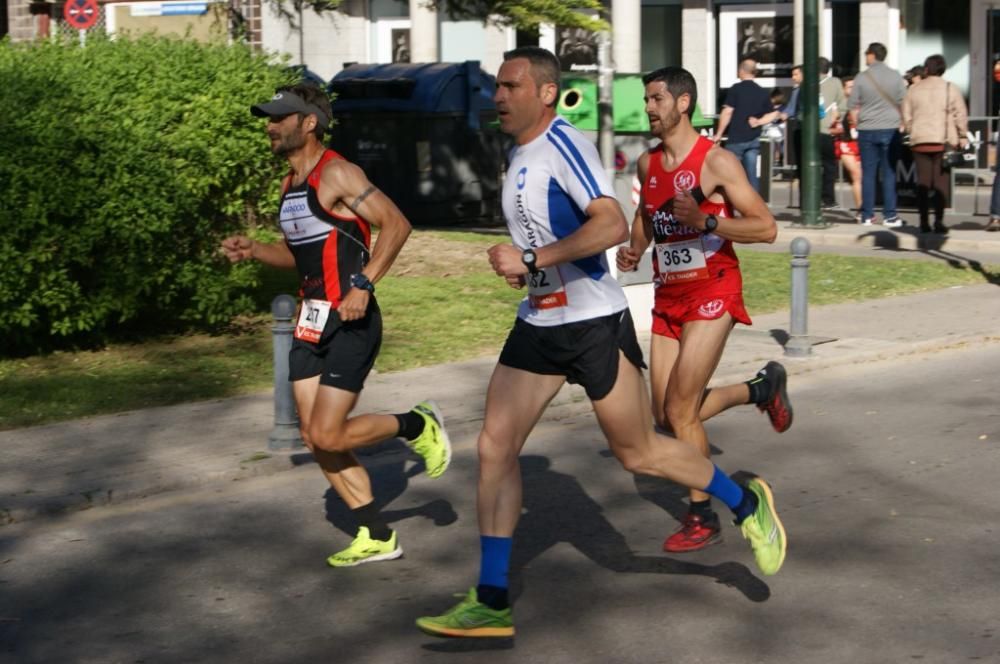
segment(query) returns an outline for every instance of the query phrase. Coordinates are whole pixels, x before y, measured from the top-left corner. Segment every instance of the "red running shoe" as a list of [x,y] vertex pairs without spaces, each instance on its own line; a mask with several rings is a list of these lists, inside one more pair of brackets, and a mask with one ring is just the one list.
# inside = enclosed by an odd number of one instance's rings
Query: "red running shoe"
[[769,398],[757,406],[761,411],[767,413],[769,417],[774,430],[780,433],[787,431],[793,423],[793,410],[788,397],[787,388],[787,376],[786,371],[780,363],[772,361],[766,364],[764,368],[759,371],[758,375],[764,378],[771,387],[771,393]]
[[696,514],[688,513],[683,519],[681,527],[664,541],[663,550],[669,553],[683,553],[701,550],[722,540],[719,516],[714,514],[707,520]]

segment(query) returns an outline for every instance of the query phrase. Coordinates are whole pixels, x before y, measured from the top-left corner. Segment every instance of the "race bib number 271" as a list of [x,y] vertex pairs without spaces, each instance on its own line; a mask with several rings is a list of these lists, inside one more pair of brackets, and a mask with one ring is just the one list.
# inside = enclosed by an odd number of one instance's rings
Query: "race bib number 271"
[[294,334],[294,338],[313,343],[318,343],[328,320],[331,308],[331,302],[323,300],[303,299]]

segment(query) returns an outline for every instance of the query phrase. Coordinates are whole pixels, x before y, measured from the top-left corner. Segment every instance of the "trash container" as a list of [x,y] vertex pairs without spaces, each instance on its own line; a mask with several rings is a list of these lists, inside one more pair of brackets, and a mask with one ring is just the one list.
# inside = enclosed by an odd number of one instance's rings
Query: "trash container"
[[344,69],[331,80],[327,90],[336,96],[331,105],[335,119],[330,146],[364,169],[369,179],[395,202],[413,225],[495,224],[499,217],[498,195],[506,139],[493,127],[497,116],[493,102],[494,78],[482,70],[477,60],[462,63],[392,64],[355,64]]

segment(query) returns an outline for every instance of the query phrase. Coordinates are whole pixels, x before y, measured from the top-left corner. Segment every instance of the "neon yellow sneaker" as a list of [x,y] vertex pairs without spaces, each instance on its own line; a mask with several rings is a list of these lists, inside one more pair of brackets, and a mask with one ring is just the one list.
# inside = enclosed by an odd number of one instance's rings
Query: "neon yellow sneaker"
[[425,428],[419,437],[408,443],[413,450],[423,457],[427,475],[432,478],[436,478],[442,475],[449,466],[452,452],[449,438],[444,426],[443,417],[436,403],[429,400],[418,404],[411,410],[423,416],[425,423]]
[[462,601],[442,615],[438,616],[417,618],[416,625],[425,633],[436,636],[463,637],[511,637],[515,634],[511,609],[495,610],[479,602],[475,588],[471,588],[467,595],[456,594],[456,597],[463,597]]
[[403,551],[398,542],[397,532],[393,531],[391,538],[387,541],[372,539],[368,527],[361,526],[357,535],[350,545],[345,549],[328,557],[326,563],[332,567],[350,567],[372,562],[395,559],[403,556]]
[[755,477],[747,483],[746,489],[754,493],[758,502],[756,510],[739,525],[744,538],[748,540],[753,551],[757,565],[765,575],[772,575],[778,572],[782,565],[786,554],[787,540],[785,531],[774,507],[773,495],[769,486],[763,479]]

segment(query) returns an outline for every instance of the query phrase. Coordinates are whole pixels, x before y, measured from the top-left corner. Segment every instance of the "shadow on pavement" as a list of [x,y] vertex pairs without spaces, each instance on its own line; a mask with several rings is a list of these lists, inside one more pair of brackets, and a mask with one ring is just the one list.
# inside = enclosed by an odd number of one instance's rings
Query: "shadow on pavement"
[[[525,590],[523,581],[525,568],[552,547],[563,542],[569,543],[593,562],[610,571],[622,574],[696,575],[709,577],[719,583],[736,589],[753,602],[763,602],[770,598],[770,587],[751,573],[747,566],[734,562],[710,565],[682,562],[666,556],[638,556],[630,549],[626,540],[603,515],[601,506],[588,495],[575,477],[552,470],[548,457],[527,454],[520,458],[523,487],[523,512],[515,532],[510,572],[512,603],[516,602]],[[515,639],[448,639],[431,641],[420,646],[425,650],[450,653],[503,650],[514,647]],[[665,480],[636,476],[637,487],[648,480],[668,484]]]
[[741,563],[729,562],[712,566],[679,561],[666,556],[643,556],[634,554],[625,539],[603,515],[601,506],[588,496],[575,477],[551,470],[549,458],[533,455],[520,457],[523,483],[524,511],[517,528],[511,562],[512,598],[518,597],[523,590],[521,570],[555,544],[566,541],[594,562],[608,570],[619,573],[700,575],[712,578],[717,582],[734,588],[753,602],[765,602],[770,596],[770,588]]
[[[863,238],[872,238],[876,247],[888,251],[912,253],[919,253],[942,260],[955,269],[970,269],[981,274],[987,282],[993,285],[1000,285],[1000,273],[988,271],[981,262],[944,249],[950,236],[933,233],[920,233],[917,227],[906,226],[896,230],[874,230],[858,237],[859,241]],[[899,240],[901,234],[916,237],[918,249],[911,249],[902,247]],[[979,226],[964,222],[950,227],[950,230],[959,230],[965,227],[980,228]]]
[[[406,462],[418,458],[400,439],[391,439],[374,446],[361,450],[359,455],[370,476],[375,502],[381,507],[383,516],[389,525],[413,517],[424,517],[432,521],[435,526],[448,526],[459,518],[450,502],[442,499],[433,500],[419,506],[400,510],[390,510],[384,509],[405,492],[411,478],[423,472],[423,463],[418,463],[405,470]],[[326,520],[352,538],[356,535],[357,524],[350,510],[336,492],[331,487],[325,494]]]

